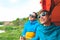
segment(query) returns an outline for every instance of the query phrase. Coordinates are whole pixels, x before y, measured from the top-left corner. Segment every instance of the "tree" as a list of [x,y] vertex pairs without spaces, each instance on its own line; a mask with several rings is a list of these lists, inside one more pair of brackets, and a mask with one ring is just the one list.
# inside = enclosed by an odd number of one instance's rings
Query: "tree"
[[19,26],[20,24],[20,19],[18,17],[17,19],[13,21],[13,23],[15,26]]
[[19,25],[23,26],[28,19],[28,17],[26,18],[20,18],[22,19],[17,18],[17,19],[12,21],[15,26],[21,26]]
[[5,22],[0,22],[0,25],[3,25],[4,23]]

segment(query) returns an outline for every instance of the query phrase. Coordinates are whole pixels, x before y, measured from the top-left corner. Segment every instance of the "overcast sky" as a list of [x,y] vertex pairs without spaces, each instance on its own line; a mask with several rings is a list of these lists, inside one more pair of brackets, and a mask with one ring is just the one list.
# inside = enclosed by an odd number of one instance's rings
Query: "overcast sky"
[[17,18],[22,18],[26,17],[31,13],[35,11],[35,12],[39,12],[37,11],[41,10],[40,0],[0,0],[0,21],[11,21],[16,19]]

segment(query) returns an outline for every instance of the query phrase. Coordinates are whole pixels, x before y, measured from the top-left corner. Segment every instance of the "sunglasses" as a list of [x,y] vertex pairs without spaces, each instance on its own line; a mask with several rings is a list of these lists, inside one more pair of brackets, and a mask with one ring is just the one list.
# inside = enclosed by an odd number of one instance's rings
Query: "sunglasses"
[[43,12],[37,17],[40,18],[43,16],[46,16],[47,12]]
[[31,18],[35,18],[37,17],[31,14],[29,16],[33,17]]

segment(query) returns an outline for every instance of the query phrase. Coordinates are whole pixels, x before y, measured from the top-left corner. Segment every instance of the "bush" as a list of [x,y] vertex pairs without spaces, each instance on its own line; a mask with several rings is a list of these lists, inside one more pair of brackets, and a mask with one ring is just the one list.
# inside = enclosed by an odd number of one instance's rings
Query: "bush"
[[19,40],[23,27],[17,26],[5,26],[0,28],[5,28],[2,30],[6,30],[6,32],[4,33],[0,33],[0,40]]

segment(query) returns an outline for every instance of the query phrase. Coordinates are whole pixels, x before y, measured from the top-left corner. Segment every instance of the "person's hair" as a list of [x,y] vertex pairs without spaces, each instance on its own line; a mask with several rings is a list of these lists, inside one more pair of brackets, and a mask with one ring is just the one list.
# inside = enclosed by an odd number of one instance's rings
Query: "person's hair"
[[36,17],[37,19],[38,15],[36,12],[32,12],[36,15],[35,19]]
[[39,14],[41,14],[43,12],[47,12],[48,15],[50,15],[49,11],[45,10],[41,10]]

